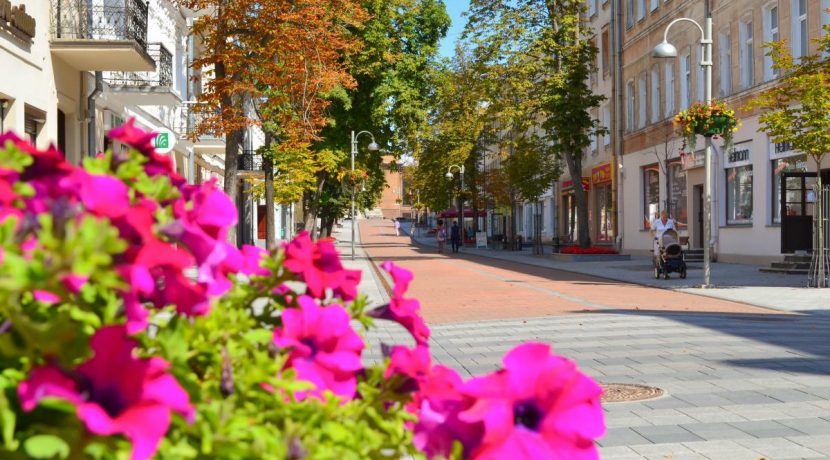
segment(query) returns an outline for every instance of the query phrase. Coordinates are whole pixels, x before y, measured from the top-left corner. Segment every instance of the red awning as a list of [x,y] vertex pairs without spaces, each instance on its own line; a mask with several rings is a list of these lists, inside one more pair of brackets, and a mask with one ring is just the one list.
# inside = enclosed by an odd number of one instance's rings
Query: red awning
[[[438,218],[454,218],[458,217],[458,212],[457,208],[452,208],[438,212]],[[464,208],[464,218],[471,218],[474,216],[472,208]],[[486,210],[479,210],[478,215],[480,217],[486,217]]]

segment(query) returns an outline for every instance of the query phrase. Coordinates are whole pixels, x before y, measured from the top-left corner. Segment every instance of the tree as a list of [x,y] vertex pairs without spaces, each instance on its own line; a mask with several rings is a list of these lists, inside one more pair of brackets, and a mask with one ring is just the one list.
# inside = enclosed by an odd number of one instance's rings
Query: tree
[[343,64],[343,56],[357,52],[360,45],[351,32],[361,27],[368,17],[358,0],[317,0],[313,1],[267,0],[178,0],[181,5],[194,10],[208,10],[214,13],[200,16],[191,32],[200,36],[206,52],[192,63],[194,68],[210,69],[197,106],[204,116],[197,129],[201,132],[211,131],[226,136],[225,167],[225,191],[235,202],[238,194],[237,155],[245,128],[262,124],[269,135],[269,140],[283,145],[285,149],[303,149],[319,138],[319,133],[327,121],[325,110],[331,102],[330,95],[339,88],[353,88],[355,83]]
[[[821,55],[802,56],[798,62],[794,60],[786,43],[781,41],[767,43],[768,54],[772,59],[774,69],[782,76],[775,86],[768,89],[750,103],[750,107],[757,107],[767,110],[758,117],[763,130],[767,132],[772,141],[790,143],[794,149],[810,156],[816,163],[818,191],[815,206],[815,213],[818,247],[814,248],[810,274],[811,284],[816,287],[828,287],[828,258],[825,240],[824,212],[821,173],[821,163],[824,156],[830,149],[830,63]],[[825,34],[819,41],[821,53],[830,53],[830,37]]]
[[[581,0],[472,0],[465,36],[473,38],[477,59],[491,69],[492,80],[522,96],[502,113],[515,124],[510,125],[515,133],[525,133],[533,125],[542,126],[546,141],[545,154],[564,161],[575,184],[581,181],[583,156],[592,135],[601,134],[604,130],[590,113],[604,100],[603,96],[593,94],[588,84],[590,73],[594,71],[597,51],[588,34],[590,29],[581,26],[585,5]],[[577,185],[574,189],[578,218],[579,245],[583,247],[590,246],[587,202],[584,190]]]

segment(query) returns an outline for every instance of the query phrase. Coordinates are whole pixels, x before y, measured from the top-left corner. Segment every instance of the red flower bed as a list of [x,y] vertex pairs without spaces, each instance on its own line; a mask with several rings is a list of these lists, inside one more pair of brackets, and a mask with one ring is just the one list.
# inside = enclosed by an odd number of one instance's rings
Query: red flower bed
[[577,246],[569,246],[562,249],[560,253],[567,254],[606,254],[618,254],[618,252],[614,250],[609,248],[599,247],[592,247],[584,248]]

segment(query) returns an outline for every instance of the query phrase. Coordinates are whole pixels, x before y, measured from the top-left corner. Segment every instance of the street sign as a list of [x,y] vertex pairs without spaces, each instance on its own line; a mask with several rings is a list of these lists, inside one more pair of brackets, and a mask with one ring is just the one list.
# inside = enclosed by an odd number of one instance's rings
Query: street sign
[[176,144],[176,138],[174,133],[168,129],[164,128],[160,128],[156,130],[157,134],[153,141],[153,144],[156,149],[157,153],[164,154],[170,153],[174,148]]
[[486,232],[476,232],[476,248],[487,248],[487,236]]

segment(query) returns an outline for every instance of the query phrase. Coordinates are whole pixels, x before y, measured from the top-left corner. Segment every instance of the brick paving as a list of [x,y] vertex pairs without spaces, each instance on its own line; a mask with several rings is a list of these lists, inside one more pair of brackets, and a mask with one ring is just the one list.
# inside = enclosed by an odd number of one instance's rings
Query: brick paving
[[[647,401],[605,404],[608,432],[599,442],[603,459],[753,459],[830,458],[830,340],[830,315],[825,309],[791,314],[716,299],[598,279],[589,276],[464,255],[442,255],[411,245],[407,237],[395,237],[390,221],[362,221],[361,234],[365,251],[376,261],[391,259],[415,272],[411,293],[422,300],[425,316],[432,329],[432,348],[435,359],[468,375],[486,373],[496,368],[505,352],[518,343],[530,340],[551,343],[556,351],[576,361],[583,370],[601,382],[645,384],[665,389],[664,397]],[[383,323],[371,333],[368,360],[380,360],[378,342],[411,343],[404,330],[395,324]]]

